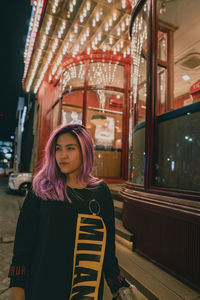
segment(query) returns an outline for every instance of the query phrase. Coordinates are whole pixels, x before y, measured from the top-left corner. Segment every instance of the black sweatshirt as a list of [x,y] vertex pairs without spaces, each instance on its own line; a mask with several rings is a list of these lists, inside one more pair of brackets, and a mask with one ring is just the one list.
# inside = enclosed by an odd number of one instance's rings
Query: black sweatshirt
[[[115,234],[113,201],[106,183],[102,182],[95,188],[88,187],[83,189],[73,189],[67,186],[67,191],[72,203],[65,201],[60,201],[44,200],[36,196],[32,190],[30,190],[25,200],[19,216],[16,232],[13,257],[9,273],[10,281],[10,287],[20,287],[25,288],[26,300],[64,300],[69,299],[72,283],[73,262],[77,220],[78,214],[91,214],[91,211],[96,213],[103,219],[107,233],[106,244],[102,274],[104,274],[111,291],[114,292],[123,284],[124,280],[120,275],[118,264],[115,254]],[[97,300],[101,300],[103,296],[103,275],[102,277]],[[74,297],[73,299],[88,299],[80,296],[78,298]]]

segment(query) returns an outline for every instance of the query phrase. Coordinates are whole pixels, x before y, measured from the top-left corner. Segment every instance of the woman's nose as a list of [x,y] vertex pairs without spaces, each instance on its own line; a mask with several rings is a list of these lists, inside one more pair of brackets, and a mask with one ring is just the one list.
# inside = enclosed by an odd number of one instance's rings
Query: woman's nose
[[67,151],[62,151],[61,154],[62,159],[63,158],[67,158],[68,156],[68,155]]

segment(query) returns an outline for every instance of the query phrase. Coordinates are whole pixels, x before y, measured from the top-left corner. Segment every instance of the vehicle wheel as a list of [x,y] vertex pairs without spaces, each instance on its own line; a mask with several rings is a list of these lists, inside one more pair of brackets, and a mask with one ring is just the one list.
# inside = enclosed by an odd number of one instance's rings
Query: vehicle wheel
[[25,196],[30,186],[30,184],[28,183],[25,183],[21,184],[21,185],[19,189],[19,193],[21,196]]

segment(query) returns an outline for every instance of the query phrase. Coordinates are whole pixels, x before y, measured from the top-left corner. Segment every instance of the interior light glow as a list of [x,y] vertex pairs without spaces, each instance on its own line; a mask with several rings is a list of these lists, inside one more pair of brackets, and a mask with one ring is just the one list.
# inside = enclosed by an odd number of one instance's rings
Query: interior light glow
[[108,23],[106,23],[105,26],[105,31],[107,32],[109,29]]
[[90,1],[87,1],[86,6],[87,10],[89,11],[91,9],[91,5]]
[[92,26],[95,27],[96,25],[96,20],[94,18],[92,21]]
[[126,7],[126,0],[122,0],[122,8],[125,9]]
[[124,31],[125,31],[125,26],[124,21],[121,25],[121,30]]
[[89,37],[90,33],[90,31],[88,27],[86,30],[86,36]]
[[186,74],[182,76],[182,79],[186,81],[190,80],[191,79],[189,75]]
[[126,26],[129,26],[130,24],[130,17],[126,17]]
[[115,12],[113,12],[113,21],[116,21],[117,19],[117,13]]
[[100,20],[100,15],[98,11],[96,14],[96,22],[99,22]]
[[117,35],[120,36],[121,31],[119,26],[117,29]]
[[78,33],[78,25],[76,23],[74,26],[74,33]]
[[80,15],[80,22],[83,23],[84,19],[83,15]]
[[102,36],[100,31],[98,34],[98,40],[101,41]]

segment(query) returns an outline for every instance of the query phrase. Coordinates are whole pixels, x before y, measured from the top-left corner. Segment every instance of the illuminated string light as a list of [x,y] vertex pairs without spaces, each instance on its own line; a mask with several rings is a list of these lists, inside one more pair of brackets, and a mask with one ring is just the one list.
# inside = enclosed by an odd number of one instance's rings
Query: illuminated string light
[[33,51],[33,49],[40,22],[42,11],[42,10],[45,0],[37,0],[39,1],[34,4],[32,11],[30,24],[29,26],[27,38],[25,46],[24,59],[25,66],[24,69],[23,80],[25,79],[28,71],[29,66]]

